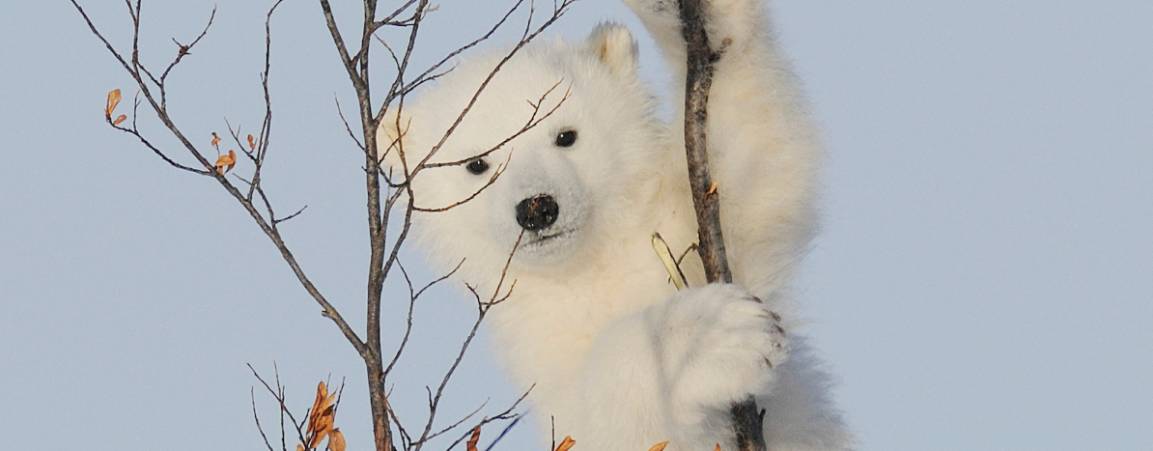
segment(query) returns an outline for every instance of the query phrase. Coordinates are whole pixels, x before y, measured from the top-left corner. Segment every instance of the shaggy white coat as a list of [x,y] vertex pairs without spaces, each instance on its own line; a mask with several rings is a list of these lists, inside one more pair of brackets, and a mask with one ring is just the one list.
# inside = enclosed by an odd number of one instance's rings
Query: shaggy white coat
[[[719,189],[723,227],[736,284],[704,286],[695,252],[683,263],[694,288],[676,293],[650,245],[651,233],[660,232],[677,252],[696,241],[679,114],[667,125],[655,118],[653,97],[637,77],[636,43],[626,28],[610,24],[599,26],[583,44],[557,42],[526,47],[496,73],[451,135],[428,161],[446,162],[470,158],[520,131],[533,113],[532,104],[552,87],[537,117],[568,96],[553,115],[485,157],[490,171],[476,176],[460,165],[429,169],[412,178],[417,207],[440,208],[469,197],[500,171],[500,179],[471,200],[446,212],[416,214],[414,232],[439,268],[447,270],[464,261],[458,275],[487,298],[521,229],[513,211],[519,200],[541,194],[553,195],[561,209],[556,224],[540,232],[526,232],[509,270],[509,282],[516,281],[512,297],[492,311],[490,324],[515,380],[525,388],[536,384],[530,398],[543,426],[553,417],[559,435],[572,435],[582,450],[642,450],[667,439],[671,450],[711,450],[716,443],[733,450],[728,407],[752,393],[766,410],[765,435],[774,451],[848,449],[853,442],[828,396],[828,378],[801,338],[790,303],[789,280],[814,230],[813,198],[819,150],[787,64],[776,52],[759,0],[706,0],[712,43],[728,42],[711,91],[709,126],[710,161]],[[410,166],[430,153],[507,51],[466,61],[380,128],[384,145],[398,141]],[[662,48],[673,80],[684,80],[684,52],[675,0],[627,0]],[[575,129],[578,141],[569,149],[555,146],[556,134]],[[384,159],[401,174],[400,151],[395,145]],[[676,85],[671,104],[682,105],[683,89]]]

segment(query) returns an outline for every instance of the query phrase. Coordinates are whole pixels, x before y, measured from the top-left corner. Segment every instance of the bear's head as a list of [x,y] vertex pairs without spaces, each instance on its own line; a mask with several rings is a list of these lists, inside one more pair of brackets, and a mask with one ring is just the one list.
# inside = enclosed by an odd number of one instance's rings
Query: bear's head
[[451,267],[464,259],[467,273],[499,271],[518,237],[522,237],[513,264],[519,273],[537,271],[561,274],[576,265],[590,263],[581,257],[618,245],[626,234],[632,239],[659,183],[656,173],[666,170],[666,134],[654,116],[654,99],[637,78],[636,42],[625,27],[606,24],[596,28],[586,41],[575,44],[560,42],[529,45],[506,61],[507,50],[463,62],[406,105],[393,107],[377,134],[386,172],[391,170],[394,182],[403,182],[405,171],[426,160],[426,167],[412,177],[413,199],[418,210],[414,215],[414,231],[434,260]]

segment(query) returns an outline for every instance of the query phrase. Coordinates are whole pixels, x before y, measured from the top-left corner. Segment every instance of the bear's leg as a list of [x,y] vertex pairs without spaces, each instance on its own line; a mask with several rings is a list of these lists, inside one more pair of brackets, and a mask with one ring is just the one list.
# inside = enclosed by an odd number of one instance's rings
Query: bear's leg
[[[738,53],[744,53],[750,45],[754,46],[764,40],[766,28],[762,4],[764,0],[702,0],[711,46],[716,49],[724,48]],[[679,0],[623,0],[627,5],[637,14],[678,74],[683,73],[685,48],[679,14]]]
[[[762,0],[703,0],[705,18],[711,37],[711,46],[721,53],[714,67],[713,84],[709,94],[707,136],[711,171],[720,193],[722,221],[730,262],[738,282],[759,296],[769,296],[769,291],[785,281],[811,236],[814,211],[812,204],[816,163],[819,159],[814,134],[787,63],[778,55],[771,40]],[[639,16],[661,47],[676,81],[671,97],[678,114],[674,118],[672,139],[677,148],[683,148],[683,114],[685,53],[677,0],[625,0]],[[674,182],[683,183],[684,174],[670,174]]]

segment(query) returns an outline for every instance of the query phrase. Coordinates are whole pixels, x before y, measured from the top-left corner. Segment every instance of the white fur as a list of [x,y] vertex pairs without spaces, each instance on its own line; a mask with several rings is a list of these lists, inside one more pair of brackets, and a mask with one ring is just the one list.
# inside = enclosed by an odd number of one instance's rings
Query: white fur
[[[453,204],[481,188],[497,168],[508,166],[496,183],[468,202],[446,212],[416,214],[414,230],[436,264],[449,269],[464,259],[459,276],[489,294],[520,231],[513,210],[520,200],[540,194],[552,195],[561,206],[557,223],[542,232],[527,232],[509,270],[516,283],[511,299],[494,309],[490,322],[513,375],[525,387],[536,383],[531,398],[544,425],[552,415],[559,433],[572,435],[585,450],[642,450],[659,441],[670,440],[670,450],[707,450],[717,442],[732,450],[728,406],[752,393],[767,410],[765,434],[773,451],[847,449],[853,442],[827,395],[828,379],[793,326],[788,281],[813,231],[813,192],[818,150],[787,67],[774,51],[758,0],[706,0],[713,43],[730,43],[718,65],[710,102],[710,158],[722,205],[722,218],[735,285],[703,285],[699,261],[692,254],[683,265],[696,287],[676,293],[650,246],[649,235],[659,231],[678,252],[695,241],[696,224],[687,185],[679,115],[669,126],[655,119],[653,98],[636,77],[636,43],[624,27],[602,24],[583,44],[554,43],[527,47],[497,73],[452,135],[428,161],[443,162],[465,159],[495,145],[522,128],[532,112],[532,102],[560,82],[543,103],[541,114],[570,92],[555,114],[485,158],[493,168],[479,177],[458,166],[429,169],[412,177],[416,206],[432,208]],[[380,129],[383,144],[399,139],[409,166],[427,156],[502,56],[503,52],[467,61]],[[625,0],[638,13],[667,56],[673,76],[683,80],[683,50],[674,0]],[[577,129],[579,139],[572,148],[559,148],[552,143],[558,131]],[[400,173],[400,148],[392,148],[385,160]],[[682,89],[677,88],[673,104],[681,105]]]

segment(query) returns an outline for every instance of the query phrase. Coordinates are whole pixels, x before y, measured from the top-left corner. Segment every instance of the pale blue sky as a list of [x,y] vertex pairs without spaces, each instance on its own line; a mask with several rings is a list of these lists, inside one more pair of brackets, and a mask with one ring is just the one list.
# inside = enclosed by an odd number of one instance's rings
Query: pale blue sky
[[[778,0],[775,9],[784,45],[803,78],[828,144],[824,227],[798,285],[813,337],[841,381],[838,397],[866,450],[1153,450],[1153,143],[1153,3],[1146,0],[1085,1],[856,2]],[[68,5],[64,0],[0,4],[0,134],[6,164],[0,165],[0,388],[0,423],[8,448],[35,450],[258,449],[249,407],[247,361],[267,371],[277,361],[296,408],[306,409],[316,379],[348,377],[347,401],[338,420],[356,450],[369,442],[360,361],[305,294],[251,221],[211,181],[175,172],[100,120],[106,90],[131,85]],[[273,86],[277,117],[267,183],[282,211],[308,203],[308,212],[284,228],[296,252],[321,288],[359,325],[366,255],[359,156],[346,139],[334,111],[333,94],[349,102],[349,92],[313,0],[288,0],[277,19]],[[173,115],[194,138],[224,128],[223,116],[252,128],[259,120],[258,74],[264,1],[220,0],[217,27],[173,78]],[[418,311],[417,351],[436,358],[410,358],[395,381],[394,402],[413,421],[423,415],[423,387],[449,364],[445,353],[459,341],[472,311],[455,291],[439,291]],[[186,38],[199,30],[212,2],[155,0],[145,4],[145,60],[157,63],[171,55],[170,35]],[[422,62],[483,30],[506,2],[446,1],[429,23]],[[515,396],[482,341],[450,391],[452,411],[465,411],[490,395],[499,407]],[[578,38],[601,19],[636,22],[615,0],[582,0],[553,33]],[[124,46],[127,19],[121,2],[88,0],[96,20]],[[642,41],[644,77],[660,82],[662,73],[650,42]],[[531,428],[520,428],[502,449],[529,449]],[[172,144],[150,119],[144,125],[161,144]],[[350,13],[355,1],[339,1],[336,7]]]

